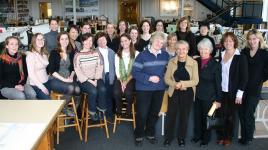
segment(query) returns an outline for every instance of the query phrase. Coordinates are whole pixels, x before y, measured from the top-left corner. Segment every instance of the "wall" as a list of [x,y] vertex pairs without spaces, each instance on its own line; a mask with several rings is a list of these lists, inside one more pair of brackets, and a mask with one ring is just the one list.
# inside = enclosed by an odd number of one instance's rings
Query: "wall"
[[[162,17],[161,18],[159,8],[160,10],[160,0],[140,0],[140,15],[141,19],[144,17],[148,16],[152,16],[156,19],[171,20],[174,18],[180,18],[178,17]],[[32,13],[33,19],[39,19],[39,3],[40,1],[45,2],[52,2],[52,13],[53,17],[60,16],[64,17],[64,9],[62,3],[64,3],[64,0],[30,0],[31,8],[30,8]],[[118,10],[118,0],[99,0],[99,15],[104,15],[108,17],[110,22],[117,23],[119,13]],[[198,2],[195,0],[190,0],[193,1],[194,7],[193,17],[194,19],[199,21],[205,19],[207,14],[211,13],[211,11],[210,11]],[[177,0],[179,1],[179,7],[181,7],[181,0]],[[180,14],[180,10],[178,15],[179,16]]]

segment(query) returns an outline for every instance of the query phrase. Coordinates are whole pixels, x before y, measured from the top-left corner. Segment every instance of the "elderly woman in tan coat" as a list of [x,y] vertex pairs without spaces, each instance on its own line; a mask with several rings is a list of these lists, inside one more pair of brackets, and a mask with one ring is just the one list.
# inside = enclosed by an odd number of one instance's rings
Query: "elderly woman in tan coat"
[[185,146],[185,139],[188,123],[190,111],[193,103],[194,97],[195,86],[199,83],[198,70],[198,65],[196,61],[192,58],[188,56],[189,44],[185,41],[181,40],[176,43],[175,48],[176,46],[176,52],[177,56],[171,59],[168,64],[167,70],[165,76],[165,83],[169,86],[168,93],[169,98],[168,102],[168,106],[166,128],[164,146],[169,146],[174,137],[175,124],[177,116],[177,113],[179,113],[179,118],[180,128],[176,125],[177,130],[177,134],[178,142],[179,146]]

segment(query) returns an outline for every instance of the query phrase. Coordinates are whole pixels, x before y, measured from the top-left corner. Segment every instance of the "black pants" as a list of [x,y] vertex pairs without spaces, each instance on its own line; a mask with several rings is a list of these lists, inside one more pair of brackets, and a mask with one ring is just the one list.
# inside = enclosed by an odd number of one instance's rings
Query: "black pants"
[[211,100],[203,100],[196,98],[194,104],[194,137],[202,140],[203,142],[208,143],[210,140],[211,134],[211,130],[207,130],[206,125],[206,119],[208,112],[212,105],[213,101]]
[[245,95],[243,99],[241,107],[239,109],[239,116],[241,127],[241,138],[247,141],[249,141],[253,139],[253,136],[255,128],[255,118],[254,114],[260,98],[257,96],[253,96],[245,93]]
[[229,93],[227,92],[221,92],[223,93],[223,97],[220,110],[220,114],[219,115],[223,118],[224,124],[222,129],[220,129],[217,131],[218,139],[227,139],[231,140],[234,135],[233,136],[235,125],[235,117],[237,113],[238,107],[237,103],[236,105],[235,103],[235,99],[231,99],[231,97]]
[[128,115],[131,114],[132,105],[133,101],[133,96],[135,84],[135,82],[133,78],[132,80],[130,80],[126,86],[126,88],[123,93],[121,86],[121,82],[118,80],[115,81],[114,88],[114,95],[116,106],[116,111],[119,115],[121,113],[122,107],[122,97],[125,97],[126,99],[127,104],[126,111],[126,112]]
[[136,128],[134,132],[135,136],[135,138],[141,138],[145,136],[154,136],[155,134],[155,126],[159,117],[158,115],[160,111],[162,103],[164,92],[164,90],[161,90],[157,91],[137,91],[136,107]]
[[179,112],[179,123],[177,127],[177,137],[180,139],[185,139],[187,131],[189,116],[193,101],[193,96],[194,96],[192,88],[188,88],[187,90],[183,91],[175,90],[172,96],[173,97],[169,97],[168,104],[167,116],[166,125],[166,131],[165,138],[171,141],[174,137],[174,132],[176,123],[176,119]]

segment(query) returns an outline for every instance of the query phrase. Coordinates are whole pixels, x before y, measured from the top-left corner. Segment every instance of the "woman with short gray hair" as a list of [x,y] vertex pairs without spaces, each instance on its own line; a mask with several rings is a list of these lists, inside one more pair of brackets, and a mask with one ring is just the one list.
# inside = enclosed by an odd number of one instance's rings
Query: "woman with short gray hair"
[[200,146],[203,147],[203,146],[207,146],[210,139],[211,131],[206,128],[206,117],[209,110],[213,103],[215,103],[218,109],[219,106],[220,108],[221,88],[221,64],[214,59],[211,55],[213,48],[212,44],[210,40],[206,38],[202,39],[197,46],[201,57],[197,58],[199,74],[199,82],[196,88],[196,92],[194,106],[194,136],[191,142],[196,143],[200,140]]

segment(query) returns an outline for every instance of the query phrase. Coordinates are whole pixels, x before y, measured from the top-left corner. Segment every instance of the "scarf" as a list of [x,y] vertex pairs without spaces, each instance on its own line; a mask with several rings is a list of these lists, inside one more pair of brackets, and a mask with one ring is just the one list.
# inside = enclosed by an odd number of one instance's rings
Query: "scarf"
[[120,78],[122,81],[126,81],[128,78],[130,74],[132,69],[132,65],[134,61],[133,57],[132,59],[131,57],[128,64],[128,70],[126,70],[125,65],[122,57],[119,61],[119,68]]
[[16,57],[14,58],[7,54],[8,52],[4,53],[3,52],[0,56],[0,60],[4,63],[14,65],[18,64],[19,68],[20,77],[20,81],[17,83],[19,84],[23,81],[25,77],[23,69],[22,59],[22,55],[20,53],[16,53],[15,55]]

